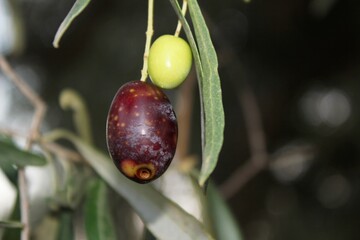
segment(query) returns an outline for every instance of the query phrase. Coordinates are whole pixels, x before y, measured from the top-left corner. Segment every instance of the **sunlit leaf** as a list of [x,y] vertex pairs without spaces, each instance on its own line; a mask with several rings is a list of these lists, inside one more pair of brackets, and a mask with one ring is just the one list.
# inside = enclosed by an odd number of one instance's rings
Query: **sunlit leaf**
[[56,131],[46,137],[49,139],[64,138],[70,140],[93,168],[100,176],[100,177],[129,203],[139,215],[147,227],[157,239],[177,239],[181,240],[192,239],[213,239],[201,223],[170,200],[165,197],[159,192],[149,185],[143,185],[132,182],[120,174],[110,159],[105,155],[83,141],[71,133],[66,131]]
[[86,197],[84,209],[84,213],[85,229],[88,240],[111,240],[116,239],[115,230],[112,220],[111,216],[111,212],[109,208],[108,197],[108,189],[106,184],[102,180],[98,179],[94,179],[90,184]]
[[56,48],[60,47],[59,46],[59,43],[62,37],[65,32],[69,27],[73,21],[86,7],[90,2],[90,0],[77,0],[65,18],[61,24],[57,31],[53,42],[53,46]]
[[170,0],[179,18],[182,22],[184,26],[184,30],[186,34],[193,52],[200,90],[200,95],[202,107],[202,112],[203,146],[203,160],[200,173],[199,180],[200,185],[203,186],[215,168],[217,163],[219,154],[222,147],[225,121],[222,100],[222,94],[219,75],[218,72],[218,65],[217,56],[206,24],[198,4],[196,0],[188,0],[190,14],[193,25],[196,38],[196,43],[194,42],[194,38],[190,28],[186,20],[181,14],[180,8],[176,0]]
[[213,225],[214,230],[216,235],[216,239],[237,240],[242,240],[243,238],[238,225],[226,203],[220,195],[217,189],[211,184],[209,184],[207,194],[208,203],[209,211]]
[[16,165],[22,167],[29,165],[34,166],[42,166],[46,164],[46,160],[45,158],[41,156],[18,148],[16,145],[9,141],[2,138],[0,138],[0,167],[4,165]]

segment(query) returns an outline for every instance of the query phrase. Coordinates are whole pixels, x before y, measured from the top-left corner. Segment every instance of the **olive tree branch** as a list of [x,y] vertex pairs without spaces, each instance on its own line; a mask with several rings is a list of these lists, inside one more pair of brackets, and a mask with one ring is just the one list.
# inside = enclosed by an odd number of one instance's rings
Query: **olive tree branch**
[[244,84],[244,88],[242,93],[239,97],[239,101],[242,106],[243,112],[248,138],[251,157],[244,165],[239,167],[229,176],[221,186],[221,192],[226,199],[230,198],[244,186],[248,182],[262,170],[267,166],[268,158],[268,153],[267,153],[265,136],[262,124],[260,112],[255,96],[250,87]]
[[191,127],[192,113],[194,102],[194,92],[196,80],[196,74],[194,70],[192,70],[186,80],[181,86],[178,92],[178,95],[176,101],[176,110],[179,128],[179,133],[176,154],[177,159],[183,160],[189,153],[189,146],[191,138]]
[[[45,103],[43,101],[20,76],[18,76],[4,57],[0,54],[0,68],[6,77],[9,78],[20,91],[29,101],[33,105],[35,109],[34,115],[32,121],[29,133],[27,137],[24,149],[26,150],[30,150],[32,146],[33,140],[39,136],[39,129],[43,119],[46,109]],[[29,207],[28,190],[27,183],[25,175],[24,168],[19,168],[18,173],[18,177],[20,197],[21,221],[24,225],[21,234],[21,240],[28,240],[30,237],[30,226]]]

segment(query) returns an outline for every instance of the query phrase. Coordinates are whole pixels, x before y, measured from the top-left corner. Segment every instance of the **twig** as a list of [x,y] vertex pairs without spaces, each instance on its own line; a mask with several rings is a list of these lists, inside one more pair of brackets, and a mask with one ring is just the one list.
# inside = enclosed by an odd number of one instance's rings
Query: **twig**
[[262,125],[260,111],[259,111],[256,99],[250,87],[245,85],[242,95],[240,95],[239,100],[242,106],[249,143],[251,157],[245,165],[241,166],[222,184],[220,189],[224,197],[228,199],[230,198],[237,192],[249,181],[263,169],[266,167],[268,160],[268,156],[266,148],[266,143],[264,131]]
[[50,152],[51,152],[58,156],[61,156],[70,161],[77,162],[84,162],[82,156],[78,153],[72,150],[66,148],[54,142],[41,142],[41,146],[43,147]]
[[25,137],[24,134],[18,132],[12,129],[10,129],[0,128],[0,134],[1,134],[12,137],[23,137],[23,138]]
[[266,142],[260,111],[254,94],[252,90],[249,85],[244,85],[243,91],[239,98],[239,100],[242,106],[245,120],[245,123],[247,130],[251,155],[251,158],[255,165],[261,167],[265,165],[267,159],[267,155]]
[[[30,102],[34,106],[35,110],[31,125],[29,134],[26,140],[24,150],[30,150],[32,145],[33,140],[38,137],[39,133],[39,129],[45,113],[46,107],[44,103],[40,97],[19,77],[11,67],[10,65],[2,55],[0,55],[0,68],[3,72],[15,85],[20,91]],[[30,237],[30,226],[29,207],[28,190],[27,183],[25,175],[24,168],[19,168],[18,173],[18,177],[20,197],[21,221],[24,225],[21,234],[21,240],[28,240]]]
[[46,108],[45,104],[39,96],[22,80],[20,76],[18,76],[8,63],[3,56],[0,55],[0,67],[6,76],[12,81],[13,81],[16,86],[20,91],[30,102],[34,107],[35,111],[33,119],[30,130],[30,139],[29,137],[26,144],[26,148],[29,148],[31,144],[30,144],[33,139],[36,138],[39,132],[40,125],[43,119]]
[[190,138],[191,128],[191,122],[193,102],[194,94],[194,90],[196,79],[196,75],[195,71],[191,71],[186,81],[184,82],[179,90],[176,103],[176,112],[178,116],[179,132],[177,147],[176,155],[177,159],[183,160],[189,153],[188,151],[191,137]]

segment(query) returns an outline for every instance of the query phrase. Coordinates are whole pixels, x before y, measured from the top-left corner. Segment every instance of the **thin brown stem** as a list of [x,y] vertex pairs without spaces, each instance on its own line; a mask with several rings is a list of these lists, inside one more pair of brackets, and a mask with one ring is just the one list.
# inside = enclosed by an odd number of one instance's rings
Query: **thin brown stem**
[[242,106],[248,136],[251,155],[255,165],[262,166],[265,164],[267,157],[266,140],[262,122],[261,117],[260,110],[258,106],[257,101],[254,94],[252,90],[249,85],[244,85],[244,89],[242,93],[239,98],[239,100]]
[[12,137],[25,137],[24,134],[23,134],[11,129],[0,128],[0,134],[1,134]]
[[224,197],[228,199],[230,198],[237,192],[249,181],[255,176],[263,169],[266,167],[268,160],[268,156],[266,148],[266,143],[264,131],[262,125],[261,116],[256,99],[250,87],[245,84],[243,92],[239,97],[239,101],[242,106],[245,123],[247,132],[250,150],[251,157],[245,165],[241,166],[233,172],[231,176],[221,185],[221,191]]
[[179,93],[177,97],[176,106],[176,111],[178,119],[178,123],[179,133],[177,147],[176,155],[177,159],[182,159],[186,157],[189,153],[188,148],[189,150],[191,127],[191,121],[193,104],[196,75],[195,71],[191,71],[186,81],[184,82],[179,90]]
[[41,142],[41,146],[45,148],[48,151],[55,154],[55,155],[64,157],[66,159],[75,162],[83,162],[83,160],[82,156],[78,153],[72,150],[66,148],[61,145],[58,144],[53,142]]
[[[29,101],[35,108],[35,112],[32,121],[29,134],[26,140],[24,150],[31,150],[33,140],[39,136],[39,131],[45,112],[46,108],[45,104],[42,100],[21,77],[17,75],[5,58],[0,54],[0,68],[3,72],[14,84],[20,91]],[[30,225],[29,208],[28,189],[25,174],[24,168],[19,168],[18,175],[20,198],[21,220],[24,225],[21,234],[21,240],[28,240],[30,237]]]
[[29,101],[34,107],[35,111],[31,125],[29,138],[27,140],[25,148],[29,149],[32,141],[38,136],[41,123],[43,119],[46,110],[46,106],[42,99],[38,96],[24,80],[19,76],[15,72],[11,67],[4,57],[0,55],[0,68],[3,72],[15,85],[20,91]]
[[21,232],[21,240],[26,240],[30,239],[30,225],[29,206],[28,187],[26,178],[24,168],[19,168],[18,173],[18,181],[20,197],[21,222],[25,225],[24,226]]

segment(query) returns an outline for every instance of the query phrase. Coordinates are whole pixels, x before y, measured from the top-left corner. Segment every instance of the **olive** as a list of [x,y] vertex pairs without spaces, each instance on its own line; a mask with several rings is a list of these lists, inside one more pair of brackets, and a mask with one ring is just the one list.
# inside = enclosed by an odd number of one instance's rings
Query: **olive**
[[139,81],[133,81],[127,83],[120,88],[113,99],[108,115],[107,124],[107,143],[109,152],[117,168],[128,178],[139,183],[147,183],[159,177],[166,171],[174,156],[176,149],[178,130],[176,115],[168,98],[160,88],[150,83]]
[[191,69],[192,63],[192,54],[191,49],[188,43],[182,38],[170,35],[163,35],[154,41],[151,47],[149,52],[148,65],[148,72],[153,83],[161,88],[170,89],[174,88],[178,86],[185,80],[189,73]]

